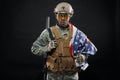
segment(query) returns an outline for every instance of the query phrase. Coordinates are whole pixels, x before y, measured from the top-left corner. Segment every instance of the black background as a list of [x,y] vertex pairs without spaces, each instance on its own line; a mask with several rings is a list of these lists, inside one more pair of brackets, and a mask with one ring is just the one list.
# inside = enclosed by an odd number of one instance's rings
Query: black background
[[98,52],[93,56],[89,57],[88,61],[90,65],[87,69],[86,71],[82,71],[79,75],[80,76],[80,80],[114,80],[119,77],[117,73],[119,69],[118,64],[119,66],[119,54],[118,50],[119,40],[119,31],[120,23],[119,25],[120,9],[119,0],[3,0],[1,6],[2,4],[1,14],[2,12],[2,21],[1,30],[2,34],[1,41],[2,45],[0,46],[2,47],[1,52],[1,72],[3,80],[9,80],[7,79],[18,80],[42,80],[43,73],[42,72],[42,67],[43,61],[42,57],[38,56],[32,54],[30,49],[32,45],[32,44],[37,38],[45,27],[46,25],[46,17],[50,15],[51,21],[50,26],[51,24],[51,26],[56,24],[56,19],[54,14],[53,11],[55,7],[58,3],[62,1],[66,1],[70,3],[73,7],[75,13],[71,19],[71,22],[86,34],[90,40],[94,43],[98,50]]

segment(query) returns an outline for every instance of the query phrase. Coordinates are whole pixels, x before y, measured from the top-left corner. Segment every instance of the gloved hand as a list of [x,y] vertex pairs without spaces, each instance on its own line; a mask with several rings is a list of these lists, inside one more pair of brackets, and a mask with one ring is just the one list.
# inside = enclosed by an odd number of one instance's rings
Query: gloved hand
[[52,51],[51,50],[57,47],[57,44],[56,40],[51,40],[48,45],[48,51]]
[[79,55],[75,56],[76,60],[77,63],[82,64],[84,61],[85,63],[86,57],[87,59],[86,55],[82,54],[77,54]]

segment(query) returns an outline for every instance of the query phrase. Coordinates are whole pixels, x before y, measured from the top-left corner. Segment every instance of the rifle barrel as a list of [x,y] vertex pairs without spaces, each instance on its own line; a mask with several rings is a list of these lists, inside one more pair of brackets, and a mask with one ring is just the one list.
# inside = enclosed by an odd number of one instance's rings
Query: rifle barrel
[[46,20],[46,28],[49,28],[50,26],[50,17],[48,16]]

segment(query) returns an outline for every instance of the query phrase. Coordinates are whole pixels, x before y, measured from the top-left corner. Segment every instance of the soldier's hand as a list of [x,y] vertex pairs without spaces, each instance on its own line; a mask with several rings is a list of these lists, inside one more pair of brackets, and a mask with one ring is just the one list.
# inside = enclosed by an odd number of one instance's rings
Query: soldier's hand
[[55,48],[57,47],[57,41],[55,40],[53,40],[49,42],[48,47],[48,51],[50,51]]
[[81,64],[82,63],[86,60],[86,56],[82,54],[77,54],[79,55],[75,56],[77,63]]

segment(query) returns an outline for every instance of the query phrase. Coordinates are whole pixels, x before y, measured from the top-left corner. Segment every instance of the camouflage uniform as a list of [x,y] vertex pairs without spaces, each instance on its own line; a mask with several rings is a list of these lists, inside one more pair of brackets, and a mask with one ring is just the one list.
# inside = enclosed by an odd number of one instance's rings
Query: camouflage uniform
[[[33,44],[32,48],[31,49],[34,54],[39,55],[46,55],[47,49],[47,44],[49,43],[50,39],[49,33],[47,29],[45,29]],[[78,72],[64,72],[60,73],[54,72],[49,72],[48,70],[47,75],[47,80],[78,80]],[[65,34],[69,35],[68,28],[64,29],[59,28],[60,35],[61,35],[65,38],[64,34]]]
[[78,72],[70,72],[56,73],[48,72],[47,75],[47,80],[78,80]]

